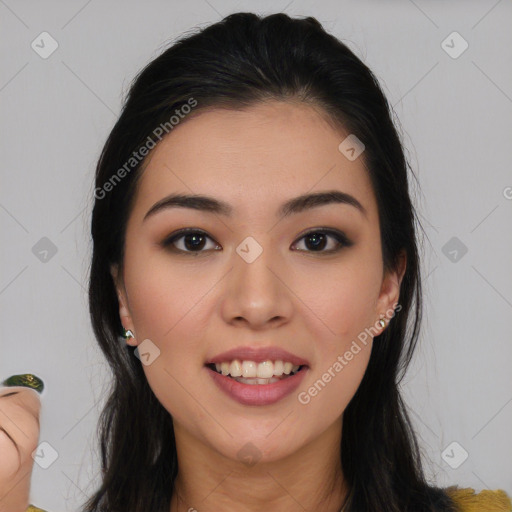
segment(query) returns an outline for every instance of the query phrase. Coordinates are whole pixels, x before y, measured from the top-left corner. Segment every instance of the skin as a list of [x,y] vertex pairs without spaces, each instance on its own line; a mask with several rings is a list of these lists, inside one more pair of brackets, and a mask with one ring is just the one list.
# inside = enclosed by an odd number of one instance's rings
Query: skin
[[[309,388],[348,350],[359,333],[372,326],[398,303],[399,287],[405,268],[405,257],[396,271],[384,274],[377,204],[362,157],[350,162],[337,148],[348,133],[334,128],[312,105],[272,101],[241,111],[214,109],[193,115],[176,127],[153,151],[143,173],[128,222],[123,268],[111,267],[119,298],[121,322],[135,334],[127,343],[136,346],[148,338],[161,352],[151,364],[143,366],[150,387],[173,418],[179,466],[171,512],[184,511],[333,511],[339,510],[347,493],[339,456],[343,413],[363,378],[371,354],[372,339],[307,405],[299,402],[296,394]],[[204,365],[210,357],[240,345],[263,346],[276,345],[308,360],[310,369],[299,389],[273,405],[247,406],[234,401],[217,388]],[[158,201],[172,192],[206,194],[230,203],[235,211],[233,218],[186,208],[166,209],[143,221],[144,214]],[[279,219],[275,214],[282,203],[300,194],[336,189],[353,195],[366,208],[366,216],[348,204],[329,204]],[[328,237],[327,246],[316,249],[303,234],[321,227],[342,231],[354,244],[335,253],[325,252],[338,246],[335,239]],[[159,244],[171,234],[187,226],[207,232],[202,250],[183,238],[176,240],[173,247],[190,252],[181,254]],[[249,235],[263,247],[262,255],[249,264],[234,250]],[[246,465],[237,454],[250,441],[261,457],[255,465]]]
[[1,456],[0,473],[0,512],[23,512],[28,508],[31,476],[34,463],[31,453],[37,448],[39,436],[39,420],[41,404],[38,392],[27,387],[15,386],[0,389],[0,452]]

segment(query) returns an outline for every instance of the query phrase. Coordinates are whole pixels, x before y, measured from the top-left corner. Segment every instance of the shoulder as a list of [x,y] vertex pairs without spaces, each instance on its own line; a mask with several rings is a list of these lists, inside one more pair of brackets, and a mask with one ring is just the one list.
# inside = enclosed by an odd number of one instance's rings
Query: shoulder
[[26,512],[47,512],[44,510],[39,508],[32,505],[29,505],[27,509],[26,508]]
[[446,493],[453,499],[460,512],[512,512],[512,503],[510,497],[502,490],[483,490],[477,494],[473,488],[461,488],[454,486],[445,489]]

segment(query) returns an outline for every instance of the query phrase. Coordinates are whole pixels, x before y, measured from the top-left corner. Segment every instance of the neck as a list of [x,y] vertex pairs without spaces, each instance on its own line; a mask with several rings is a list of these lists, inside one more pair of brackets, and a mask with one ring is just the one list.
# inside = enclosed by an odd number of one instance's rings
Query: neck
[[252,466],[248,466],[239,461],[226,458],[194,440],[175,423],[175,430],[179,470],[174,486],[170,512],[216,512],[221,509],[225,512],[255,512],[263,510],[267,512],[296,512],[302,510],[315,510],[315,512],[339,512],[342,508],[348,491],[343,476],[340,457],[341,419],[332,425],[322,435],[285,458],[272,461],[261,460]]

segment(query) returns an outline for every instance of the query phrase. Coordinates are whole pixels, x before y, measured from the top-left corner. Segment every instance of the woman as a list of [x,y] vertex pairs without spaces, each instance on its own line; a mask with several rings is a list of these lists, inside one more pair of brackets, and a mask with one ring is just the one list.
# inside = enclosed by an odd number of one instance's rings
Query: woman
[[421,320],[421,285],[415,214],[408,188],[407,164],[386,100],[373,74],[344,44],[325,32],[315,18],[293,19],[281,13],[263,17],[240,12],[179,41],[152,62],[135,79],[121,115],[108,138],[97,166],[92,228],[93,250],[89,289],[90,311],[95,335],[114,372],[112,392],[100,420],[103,477],[101,486],[85,505],[84,512],[148,510],[155,511],[279,510],[425,512],[484,510],[510,511],[512,506],[505,492],[435,487],[424,476],[417,441],[398,388],[416,346]]

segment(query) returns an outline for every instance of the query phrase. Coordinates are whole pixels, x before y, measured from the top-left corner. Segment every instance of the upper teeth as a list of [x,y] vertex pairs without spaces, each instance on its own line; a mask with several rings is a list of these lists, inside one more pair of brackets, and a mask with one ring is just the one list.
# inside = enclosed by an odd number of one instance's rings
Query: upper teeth
[[300,366],[294,365],[290,362],[285,362],[278,360],[274,362],[270,360],[258,363],[251,361],[246,361],[234,360],[230,362],[215,363],[216,370],[224,375],[230,375],[233,377],[256,378],[270,378],[273,376],[280,376],[284,374],[288,375],[297,372]]

